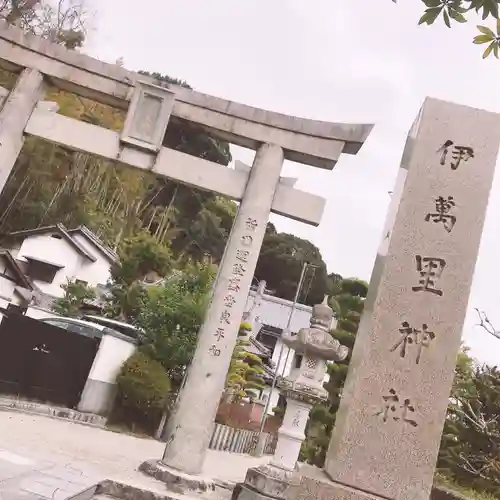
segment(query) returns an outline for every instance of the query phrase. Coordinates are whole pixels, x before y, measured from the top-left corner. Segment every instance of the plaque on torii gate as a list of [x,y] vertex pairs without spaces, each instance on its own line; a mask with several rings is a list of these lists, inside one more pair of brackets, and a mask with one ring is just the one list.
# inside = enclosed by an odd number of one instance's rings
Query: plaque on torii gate
[[[156,85],[153,79],[63,48],[0,22],[0,67],[21,74],[11,93],[0,92],[1,109],[0,114],[0,190],[4,186],[22,147],[24,134],[32,135],[74,150],[87,152],[129,166],[149,171],[188,185],[241,201],[212,292],[211,300],[199,336],[194,358],[169,426],[170,431],[162,464],[187,474],[199,474],[211,436],[216,412],[223,390],[241,319],[270,213],[274,212],[313,225],[319,225],[326,201],[318,196],[293,188],[286,179],[279,180],[284,159],[326,169],[332,169],[342,153],[356,154],[370,133],[372,125],[340,124],[303,119],[263,110],[171,85],[167,88]],[[202,127],[212,136],[257,151],[251,169],[233,169],[162,146],[165,132],[172,117],[194,123]],[[117,132],[58,114],[54,106],[42,102],[48,83],[75,94],[128,111],[123,131]]]

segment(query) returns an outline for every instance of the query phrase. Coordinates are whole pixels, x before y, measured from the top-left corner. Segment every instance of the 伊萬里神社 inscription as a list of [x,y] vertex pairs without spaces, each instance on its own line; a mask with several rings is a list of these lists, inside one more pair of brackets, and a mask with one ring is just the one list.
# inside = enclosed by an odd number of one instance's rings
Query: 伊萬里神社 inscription
[[399,331],[401,335],[400,339],[393,345],[390,351],[393,352],[399,349],[400,357],[404,358],[413,345],[416,349],[415,361],[419,365],[422,354],[424,348],[428,348],[435,337],[435,333],[429,330],[427,324],[423,324],[420,329],[413,328],[409,323],[405,321]]
[[467,162],[472,158],[474,158],[474,151],[472,147],[468,146],[463,146],[455,145],[453,141],[447,140],[437,151],[441,153],[440,164],[442,165],[446,165],[448,159],[448,155],[450,152],[450,166],[452,170],[457,170],[462,161]]
[[425,216],[425,221],[431,221],[435,223],[442,223],[446,231],[450,233],[455,225],[456,221],[456,216],[449,213],[456,205],[453,196],[448,196],[446,199],[440,196],[435,199],[435,212],[429,213]]
[[432,99],[427,99],[409,134],[382,235],[363,312],[324,467],[330,481],[325,480],[319,490],[313,478],[304,481],[296,496],[290,496],[290,500],[307,500],[317,497],[357,500],[372,498],[392,500],[428,500],[430,494],[456,363],[477,254],[500,141],[500,115]]
[[383,404],[382,409],[375,413],[375,416],[380,416],[384,423],[391,419],[397,422],[407,423],[413,427],[417,427],[419,424],[408,415],[415,413],[415,408],[411,403],[410,399],[406,398],[401,400],[396,390],[394,389],[390,389],[387,394],[382,396]]
[[443,296],[443,290],[437,288],[437,282],[441,276],[446,265],[446,261],[444,259],[436,257],[423,257],[420,255],[415,255],[416,263],[416,268],[420,276],[417,286],[413,286],[412,289],[415,292],[426,291],[439,296]]

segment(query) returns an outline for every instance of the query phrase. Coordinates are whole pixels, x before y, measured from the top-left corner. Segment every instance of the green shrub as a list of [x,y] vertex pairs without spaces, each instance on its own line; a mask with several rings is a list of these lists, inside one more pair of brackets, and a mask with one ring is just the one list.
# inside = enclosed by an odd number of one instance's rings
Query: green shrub
[[161,363],[150,358],[138,350],[124,364],[117,378],[117,400],[115,409],[114,420],[133,427],[134,431],[136,426],[149,433],[154,432],[160,421],[163,412],[166,408],[169,400],[168,396],[170,391],[170,381],[166,372]]

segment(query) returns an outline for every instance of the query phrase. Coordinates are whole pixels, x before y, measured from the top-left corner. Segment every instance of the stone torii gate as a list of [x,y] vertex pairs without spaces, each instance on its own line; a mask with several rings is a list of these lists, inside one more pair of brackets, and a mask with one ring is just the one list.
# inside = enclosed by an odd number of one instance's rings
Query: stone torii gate
[[[357,154],[373,126],[321,122],[274,113],[174,86],[167,88],[156,86],[153,80],[115,65],[111,65],[24,33],[19,29],[0,23],[0,67],[20,75],[11,93],[4,90],[0,95],[3,103],[0,113],[0,191],[4,186],[22,147],[24,135],[32,135],[77,151],[83,151],[133,167],[153,172],[184,184],[211,191],[241,202],[212,293],[211,301],[200,333],[193,361],[170,426],[171,430],[162,464],[188,474],[200,473],[233,350],[247,295],[250,287],[270,211],[313,225],[319,225],[326,200],[280,182],[280,173],[285,159],[320,168],[332,169],[341,153]],[[233,169],[164,147],[162,142],[171,116],[201,125],[210,135],[257,151],[251,170]],[[128,112],[123,131],[117,132],[60,115],[54,105],[41,104],[48,84]]]

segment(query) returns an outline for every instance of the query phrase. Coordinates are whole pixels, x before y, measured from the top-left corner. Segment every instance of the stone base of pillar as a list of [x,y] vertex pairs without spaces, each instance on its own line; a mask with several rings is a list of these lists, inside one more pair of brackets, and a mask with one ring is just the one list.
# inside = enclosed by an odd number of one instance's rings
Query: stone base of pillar
[[200,476],[187,474],[167,466],[159,460],[149,460],[141,464],[138,469],[142,472],[164,483],[170,491],[178,493],[215,491],[215,484],[213,480]]
[[323,470],[312,466],[305,465],[300,468],[300,482],[292,485],[287,492],[286,500],[316,500],[319,498],[325,498],[333,500],[384,500],[383,498],[360,490],[337,483],[331,480]]
[[232,500],[285,500],[291,487],[299,485],[300,477],[297,471],[291,471],[283,469],[270,465],[262,465],[260,466],[248,469],[244,483],[239,483],[233,490]]

